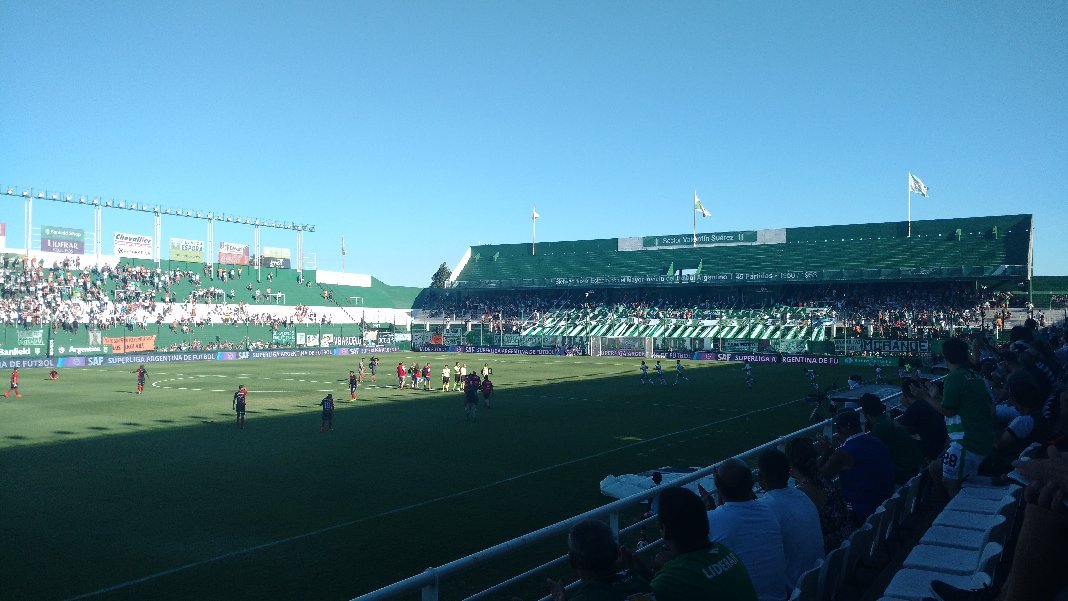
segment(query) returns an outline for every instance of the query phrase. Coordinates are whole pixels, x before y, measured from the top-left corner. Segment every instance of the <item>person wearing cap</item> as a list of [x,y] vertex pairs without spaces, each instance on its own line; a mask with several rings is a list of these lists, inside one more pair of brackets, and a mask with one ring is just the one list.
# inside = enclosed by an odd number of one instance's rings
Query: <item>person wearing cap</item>
[[[854,526],[860,526],[884,500],[892,495],[894,488],[894,464],[888,449],[878,438],[862,430],[859,417],[855,411],[848,410],[838,414],[832,423],[837,435],[843,442],[828,456],[821,469],[821,475],[827,479],[839,478],[842,494],[850,511],[850,518]],[[821,444],[828,445],[826,438],[821,438]]]
[[860,400],[860,407],[869,425],[868,431],[886,445],[895,466],[895,482],[901,484],[907,481],[919,471],[924,462],[923,456],[917,441],[911,437],[905,427],[888,417],[885,406],[877,395],[870,393],[865,393]]

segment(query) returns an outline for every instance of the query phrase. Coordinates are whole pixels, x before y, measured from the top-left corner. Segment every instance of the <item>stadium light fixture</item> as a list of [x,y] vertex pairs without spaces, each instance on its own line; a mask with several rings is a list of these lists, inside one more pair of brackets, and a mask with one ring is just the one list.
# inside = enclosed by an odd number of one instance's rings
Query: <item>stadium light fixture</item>
[[9,187],[8,189],[7,187],[6,194],[9,195],[14,195],[15,193],[14,188]]
[[52,193],[50,197],[51,200],[58,201],[59,199],[59,195],[55,193]]
[[[67,194],[65,197],[66,202],[72,202],[73,198],[73,195]],[[80,198],[84,198],[84,195],[83,197]]]
[[100,206],[100,202],[99,199],[93,199],[92,201],[92,205],[95,206]]
[[45,197],[45,196],[44,192],[40,192],[40,190],[37,194],[37,198],[40,199],[44,199]]
[[22,195],[24,197],[30,197],[31,195],[31,191],[29,190],[23,190]]

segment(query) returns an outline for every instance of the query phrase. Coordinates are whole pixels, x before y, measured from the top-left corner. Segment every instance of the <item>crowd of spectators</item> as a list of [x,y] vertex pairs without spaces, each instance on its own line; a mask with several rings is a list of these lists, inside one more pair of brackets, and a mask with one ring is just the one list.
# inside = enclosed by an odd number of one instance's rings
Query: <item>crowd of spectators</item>
[[480,295],[441,294],[423,308],[423,316],[430,319],[442,318],[447,324],[480,322],[493,333],[521,333],[536,326],[601,322],[624,322],[643,324],[666,320],[726,321],[727,325],[808,326],[823,323],[848,328],[851,336],[878,338],[940,338],[962,330],[985,327],[999,332],[1005,327],[1013,295],[1003,291],[992,291],[963,284],[902,284],[799,286],[778,288],[718,289],[673,293],[661,289],[614,291],[562,291],[515,293],[492,293]]
[[[999,345],[982,333],[944,341],[945,378],[907,376],[902,383],[904,413],[895,421],[881,398],[869,393],[859,398],[859,411],[845,408],[833,418],[834,439],[792,438],[782,451],[767,448],[758,458],[756,479],[747,463],[732,458],[714,468],[715,496],[699,486],[700,496],[682,488],[667,488],[654,497],[652,512],[658,517],[663,544],[651,565],[631,551],[605,545],[597,571],[585,564],[589,531],[612,536],[607,526],[579,524],[570,537],[569,556],[582,581],[574,599],[628,598],[621,592],[652,591],[658,599],[713,598],[770,601],[787,599],[803,574],[814,568],[894,493],[896,486],[926,472],[933,478],[935,497],[952,497],[965,479],[986,476],[998,484],[1014,467],[1034,481],[1024,493],[1027,504],[1009,573],[1000,594],[1007,601],[1046,599],[1068,592],[1068,546],[1068,511],[1062,506],[1068,494],[1068,331],[1055,327],[1040,329],[1036,320],[1012,329],[1009,342]],[[933,586],[944,599],[954,594],[974,595],[937,582]],[[567,597],[560,582],[551,582],[550,591],[556,601]]]
[[[233,289],[202,285],[202,274],[189,270],[151,268],[124,264],[81,266],[79,258],[69,259],[46,266],[41,259],[14,260],[5,255],[0,273],[0,324],[29,328],[44,325],[56,330],[76,331],[80,327],[99,329],[118,327],[141,329],[167,324],[174,330],[188,332],[190,328],[210,324],[243,325],[267,325],[276,328],[300,324],[331,324],[331,317],[327,312],[318,313],[303,305],[296,305],[288,315],[256,309],[256,304],[267,301],[272,293],[268,286],[266,295],[249,283],[244,294],[240,295]],[[180,284],[189,291],[180,298],[175,289]],[[224,277],[234,277],[227,270]]]

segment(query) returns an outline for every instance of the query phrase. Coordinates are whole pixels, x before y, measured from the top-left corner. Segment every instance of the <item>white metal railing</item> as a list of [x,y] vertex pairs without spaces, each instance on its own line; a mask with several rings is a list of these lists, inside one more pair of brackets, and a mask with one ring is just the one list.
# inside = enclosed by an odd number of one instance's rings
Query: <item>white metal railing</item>
[[[692,473],[684,477],[594,509],[437,567],[432,567],[421,573],[357,597],[354,601],[380,601],[420,591],[422,601],[438,601],[441,582],[468,570],[482,568],[487,561],[498,559],[567,532],[576,524],[587,519],[606,519],[616,535],[628,533],[654,521],[656,517],[649,517],[622,529],[619,526],[621,512],[637,506],[665,489],[691,483],[711,475],[713,470],[725,460]],[[818,432],[829,434],[831,418],[767,442],[734,457],[746,461],[752,459],[768,448],[780,447],[791,439],[809,436]],[[568,558],[565,554],[465,598],[465,601],[476,601],[563,563]],[[883,399],[889,408],[898,407],[901,393],[897,392]],[[655,549],[657,541],[653,541],[642,549]],[[568,588],[576,587],[579,582],[573,582]]]

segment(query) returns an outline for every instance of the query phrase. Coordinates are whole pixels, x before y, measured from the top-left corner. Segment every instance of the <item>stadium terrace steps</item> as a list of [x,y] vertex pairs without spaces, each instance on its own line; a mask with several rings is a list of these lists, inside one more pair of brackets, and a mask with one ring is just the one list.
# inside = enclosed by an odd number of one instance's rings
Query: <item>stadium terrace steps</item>
[[[266,305],[274,301],[255,302],[254,291],[258,289],[265,294],[268,287],[272,294],[282,293],[284,301],[278,303],[290,306],[303,305],[321,307],[347,307],[351,313],[354,308],[411,308],[420,289],[413,287],[389,286],[372,277],[372,287],[360,287],[315,283],[315,271],[305,270],[305,284],[298,283],[298,271],[294,269],[262,269],[261,281],[257,282],[255,267],[220,265],[228,269],[242,270],[242,277],[223,281],[204,276],[202,264],[174,261],[163,261],[161,267],[166,271],[177,269],[201,275],[201,288],[217,287],[228,293],[232,289],[236,296],[229,302],[242,302]],[[185,301],[196,288],[186,277],[171,287],[179,301]],[[140,259],[124,259],[121,263],[154,270],[157,266],[153,261]],[[326,291],[331,292],[332,300],[323,295]],[[246,290],[249,283],[253,284],[253,291]],[[114,289],[116,284],[111,281],[109,288]],[[273,279],[268,280],[269,273]]]
[[473,247],[473,253],[481,259],[468,262],[456,280],[477,284],[484,281],[584,278],[606,276],[662,276],[671,271],[701,268],[701,274],[806,271],[888,270],[884,277],[895,278],[899,269],[920,268],[990,268],[1002,265],[1028,265],[1031,218],[1030,214],[912,222],[912,237],[906,237],[906,222],[786,229],[786,243],[736,246],[687,247],[641,251],[617,251],[617,239],[538,243],[536,255],[531,255],[529,244],[488,245]]

